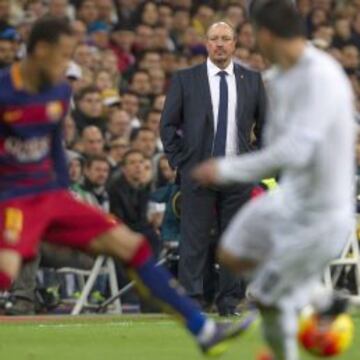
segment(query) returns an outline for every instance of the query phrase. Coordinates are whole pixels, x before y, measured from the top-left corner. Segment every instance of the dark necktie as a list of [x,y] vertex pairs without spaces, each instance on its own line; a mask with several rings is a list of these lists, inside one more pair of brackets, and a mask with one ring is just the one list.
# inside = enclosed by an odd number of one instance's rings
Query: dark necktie
[[217,122],[217,126],[215,136],[213,150],[213,157],[221,157],[225,156],[226,145],[227,129],[228,107],[228,87],[226,78],[227,74],[225,71],[221,71],[216,75],[220,76],[220,96]]

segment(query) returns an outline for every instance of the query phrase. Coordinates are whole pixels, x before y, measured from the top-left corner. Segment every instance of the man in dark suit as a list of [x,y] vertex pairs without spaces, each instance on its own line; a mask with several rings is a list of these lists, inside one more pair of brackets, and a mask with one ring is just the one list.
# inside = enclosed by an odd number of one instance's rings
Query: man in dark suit
[[[209,287],[204,278],[211,250],[214,246],[213,234],[220,235],[236,212],[249,198],[253,184],[239,185],[223,188],[203,188],[191,179],[191,171],[195,165],[207,158],[238,155],[253,149],[251,138],[253,132],[259,142],[264,119],[265,105],[264,89],[260,74],[249,70],[233,62],[232,57],[236,46],[234,30],[226,22],[219,22],[212,25],[207,32],[207,48],[209,56],[206,63],[187,69],[181,70],[174,74],[167,96],[161,120],[161,137],[165,152],[172,167],[177,168],[181,178],[182,206],[181,227],[182,237],[180,248],[179,278],[189,295],[203,302],[204,289]],[[219,291],[215,299],[220,315],[232,315],[239,300],[239,288],[235,278],[224,269],[220,268],[219,277]]]

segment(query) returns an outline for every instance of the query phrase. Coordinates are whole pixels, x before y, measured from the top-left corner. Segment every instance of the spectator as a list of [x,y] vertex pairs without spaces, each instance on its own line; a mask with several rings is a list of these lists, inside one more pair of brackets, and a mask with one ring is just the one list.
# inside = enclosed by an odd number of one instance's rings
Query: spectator
[[158,50],[168,50],[172,51],[175,49],[175,45],[173,41],[170,36],[170,32],[169,31],[165,26],[157,25],[154,29],[154,38],[153,47]]
[[31,0],[26,4],[25,5],[25,11],[32,17],[36,19],[37,19],[45,15],[47,10],[45,3],[41,0]]
[[82,129],[81,135],[81,151],[85,158],[85,159],[93,156],[97,156],[103,154],[104,150],[104,140],[103,135],[99,128],[95,126],[87,126]]
[[88,32],[90,43],[98,49],[100,50],[104,50],[108,48],[110,43],[110,37],[109,33],[110,27],[107,23],[100,21],[95,21],[88,25]]
[[237,47],[235,51],[235,57],[241,62],[239,63],[245,64],[249,64],[250,52],[247,48],[243,47]]
[[8,26],[10,25],[10,2],[7,0],[0,0],[0,22]]
[[85,23],[80,20],[75,20],[70,24],[72,25],[72,29],[76,37],[78,46],[79,45],[82,44],[84,44],[86,40],[87,30]]
[[89,86],[80,90],[75,99],[75,109],[73,113],[73,117],[75,121],[77,129],[80,133],[86,126],[92,125],[96,126],[104,133],[106,129],[106,124],[104,119],[102,116],[103,112],[102,103],[102,97],[100,92],[97,88],[93,86]]
[[149,71],[156,68],[157,69],[161,69],[161,54],[156,50],[148,50],[143,52],[140,59],[139,60],[139,68],[140,70]]
[[350,45],[354,43],[351,31],[351,25],[349,19],[341,17],[335,21],[335,33],[333,41],[332,46],[341,49],[347,45]]
[[213,23],[215,16],[215,12],[213,8],[209,5],[205,4],[200,4],[196,11],[195,15],[192,22],[195,29],[198,34],[204,36],[209,26]]
[[145,1],[140,8],[140,17],[139,22],[149,26],[152,27],[156,25],[159,21],[159,16],[158,7],[155,1]]
[[118,69],[117,57],[116,56],[114,52],[110,49],[109,49],[102,52],[102,60],[101,65],[103,70],[107,71],[110,75],[114,86],[113,87],[117,89],[121,88],[120,87],[121,81],[121,74]]
[[151,87],[149,75],[146,71],[140,70],[134,73],[131,79],[130,86],[130,90],[137,94],[139,96],[145,98],[149,95],[151,91]]
[[359,50],[356,46],[352,45],[346,45],[342,50],[342,63],[345,70],[350,76],[360,70]]
[[160,127],[161,111],[159,111],[152,109],[154,110],[150,110],[146,117],[144,124],[148,129],[152,130],[156,137],[156,146],[158,151],[162,151],[163,150],[163,146],[160,137]]
[[122,108],[130,115],[132,128],[138,128],[141,126],[141,122],[139,116],[139,97],[134,93],[129,91],[125,93],[124,93],[122,97]]
[[118,23],[122,23],[127,24],[131,23],[135,20],[135,16],[136,10],[140,3],[140,0],[117,0],[117,5],[118,3],[117,9]]
[[148,128],[142,127],[134,130],[131,136],[130,140],[131,144],[131,148],[134,150],[140,151],[144,156],[151,159],[156,152],[156,136],[154,132]]
[[231,24],[234,28],[234,29],[238,29],[246,20],[246,15],[244,7],[241,4],[237,3],[231,3],[226,6],[225,11],[225,20]]
[[92,68],[93,56],[94,51],[93,50],[89,45],[80,43],[76,48],[74,54],[74,61],[79,65],[86,68],[90,69]]
[[110,208],[110,204],[109,197],[108,193],[106,189],[106,185],[109,179],[110,171],[110,166],[107,159],[105,155],[94,155],[85,159],[84,172],[84,181],[80,184],[80,188],[84,191],[90,196],[92,200],[87,203],[92,204],[100,208],[106,212],[109,212]]
[[111,141],[119,137],[129,141],[131,130],[131,119],[129,114],[125,110],[121,109],[118,109],[110,114],[107,124],[107,130],[106,135],[107,141]]
[[159,188],[175,182],[176,175],[176,171],[173,169],[171,167],[166,156],[162,155],[159,159],[157,173],[157,181],[156,188]]
[[109,188],[110,200],[110,208],[112,213],[116,216],[122,219],[122,221],[132,229],[147,234],[155,253],[159,255],[160,245],[159,240],[154,230],[150,224],[147,217],[149,192],[142,185],[145,157],[140,151],[134,150],[129,150],[124,156],[121,171],[121,176],[113,180]]
[[48,15],[61,18],[68,17],[68,11],[69,1],[67,0],[50,0],[48,6]]
[[132,66],[135,64],[135,58],[132,52],[133,47],[135,42],[135,33],[131,27],[119,23],[114,26],[111,35],[111,48],[114,52],[117,57],[118,67],[119,72],[125,72]]
[[159,24],[163,26],[170,32],[173,27],[173,9],[169,3],[160,3],[158,6],[159,20]]
[[80,0],[77,9],[77,18],[83,21],[86,25],[88,27],[94,22],[98,19],[98,11],[95,0]]
[[110,171],[111,175],[119,174],[120,166],[123,160],[123,158],[125,154],[130,148],[129,142],[126,138],[119,137],[110,141],[108,147],[109,147],[108,154],[108,161],[110,165]]
[[171,35],[178,49],[180,47],[181,41],[182,36],[186,30],[190,25],[191,20],[189,12],[184,8],[180,7],[175,10],[174,14],[173,23],[173,27]]
[[154,31],[152,27],[148,25],[144,24],[141,24],[136,27],[136,38],[134,46],[135,53],[138,54],[145,50],[151,49],[153,48],[154,36]]
[[104,69],[101,69],[96,73],[95,78],[95,85],[96,87],[101,93],[107,90],[117,88],[116,83],[116,78],[114,79],[108,71]]
[[334,30],[332,26],[328,24],[323,24],[319,26],[318,26],[316,30],[313,33],[313,34],[312,38],[315,40],[320,39],[326,42],[328,48],[333,42],[334,34]]
[[97,19],[109,25],[109,26],[113,24],[117,21],[117,17],[115,12],[113,0],[96,0],[97,11],[98,13]]
[[329,17],[327,11],[322,8],[314,8],[308,16],[308,34],[313,34],[314,30],[315,30],[320,26],[327,24]]
[[133,75],[130,82],[129,89],[138,96],[139,100],[139,115],[142,119],[149,109],[151,105],[151,91],[150,76],[146,71],[138,70]]
[[253,50],[255,45],[255,39],[252,26],[249,22],[246,22],[241,25],[239,32],[238,39],[238,45],[245,48],[249,50]]

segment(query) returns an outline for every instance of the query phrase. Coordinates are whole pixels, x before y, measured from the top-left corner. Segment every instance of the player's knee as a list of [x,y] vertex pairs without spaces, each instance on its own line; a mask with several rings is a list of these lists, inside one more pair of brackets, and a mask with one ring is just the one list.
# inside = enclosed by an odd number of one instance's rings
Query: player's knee
[[1,250],[0,253],[0,291],[8,290],[13,282],[17,276],[20,269],[21,263],[21,256],[16,252],[12,250]]
[[113,256],[119,258],[126,263],[130,261],[135,255],[141,245],[144,241],[144,237],[140,234],[134,232],[125,226],[122,225],[115,228],[100,236],[92,241],[89,248],[91,252],[98,254],[103,254]]

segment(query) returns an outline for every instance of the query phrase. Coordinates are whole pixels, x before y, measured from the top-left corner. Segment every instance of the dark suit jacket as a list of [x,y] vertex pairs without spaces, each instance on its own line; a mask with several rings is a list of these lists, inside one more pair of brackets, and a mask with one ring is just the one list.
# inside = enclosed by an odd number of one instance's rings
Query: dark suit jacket
[[142,188],[135,189],[127,182],[124,176],[120,176],[113,180],[109,187],[110,209],[111,213],[118,217],[123,222],[133,230],[140,231],[145,227],[150,225],[147,220],[147,210],[149,198],[149,193],[146,189]]
[[[172,167],[180,170],[182,176],[186,173],[196,164],[212,156],[212,150],[214,135],[214,125],[213,112],[206,63],[176,72],[173,77],[167,95],[161,119],[161,139],[163,143],[165,152]],[[239,154],[247,152],[253,149],[250,138],[253,126],[258,141],[261,141],[261,135],[265,113],[265,92],[260,74],[234,63],[234,71],[236,79],[237,95],[237,118]]]

